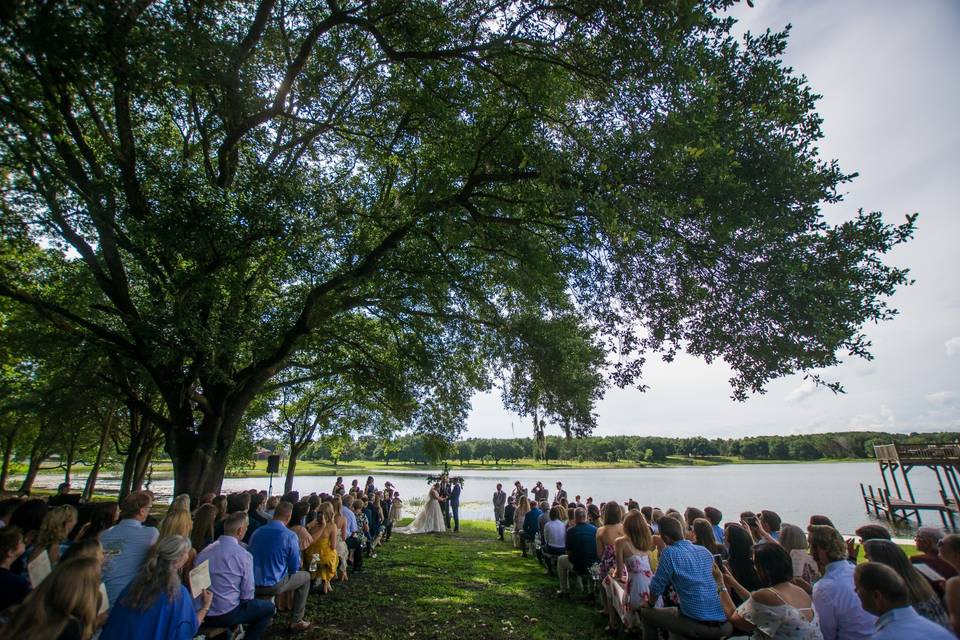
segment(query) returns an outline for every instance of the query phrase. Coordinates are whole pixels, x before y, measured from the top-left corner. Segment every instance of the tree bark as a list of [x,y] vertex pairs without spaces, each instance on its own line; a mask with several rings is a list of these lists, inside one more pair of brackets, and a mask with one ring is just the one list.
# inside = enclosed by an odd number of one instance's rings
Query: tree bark
[[88,475],[82,495],[83,499],[90,500],[94,493],[99,471],[105,457],[107,443],[110,437],[113,426],[116,420],[116,412],[119,405],[115,402],[112,406],[104,422],[102,430],[96,457],[90,472]]
[[[186,493],[195,501],[204,493],[219,493],[225,473],[231,446],[239,426],[243,410],[230,412],[225,416],[207,415],[193,433],[189,431],[183,426],[175,424],[166,434],[166,449],[172,460],[174,472],[174,493],[178,495]],[[192,414],[188,417],[192,422]]]
[[30,495],[34,483],[39,471],[41,463],[46,459],[45,455],[42,459],[40,455],[31,455],[28,467],[27,473],[18,491],[19,495]]
[[9,464],[11,459],[16,437],[16,430],[5,436],[2,464],[0,467],[0,491],[4,491],[7,483],[9,472]]
[[291,447],[287,465],[284,489],[284,493],[288,493],[292,491],[298,457],[300,452],[298,448]]

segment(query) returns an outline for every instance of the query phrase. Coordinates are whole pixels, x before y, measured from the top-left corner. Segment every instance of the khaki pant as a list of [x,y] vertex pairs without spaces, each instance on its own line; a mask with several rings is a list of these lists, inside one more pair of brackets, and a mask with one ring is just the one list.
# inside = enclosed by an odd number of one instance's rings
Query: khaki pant
[[564,554],[557,558],[557,571],[559,579],[560,590],[564,592],[570,592],[569,581],[569,575],[573,570],[573,566],[568,555]]
[[670,640],[705,639],[717,639],[727,637],[733,630],[732,625],[728,622],[718,625],[706,624],[683,616],[676,607],[658,608],[648,608],[643,607],[637,610],[643,622],[644,638],[659,638],[657,629],[668,630]]
[[294,617],[296,622],[303,620],[307,599],[309,594],[311,575],[306,571],[299,571],[294,574],[286,577],[281,581],[275,585],[269,586],[256,586],[255,593],[258,596],[274,596],[294,590],[294,602],[293,609]]

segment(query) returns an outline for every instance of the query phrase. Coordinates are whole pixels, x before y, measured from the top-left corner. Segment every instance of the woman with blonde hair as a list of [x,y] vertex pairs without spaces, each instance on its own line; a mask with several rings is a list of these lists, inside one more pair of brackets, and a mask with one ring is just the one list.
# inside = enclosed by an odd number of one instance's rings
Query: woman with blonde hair
[[311,523],[312,527],[311,534],[314,540],[304,553],[305,564],[312,569],[314,555],[318,559],[316,569],[311,571],[313,579],[314,588],[321,587],[322,593],[329,593],[332,589],[330,582],[336,574],[338,562],[338,556],[336,550],[336,543],[338,535],[337,527],[334,521],[334,513],[333,506],[328,502],[324,502],[319,507],[317,520]]
[[335,548],[339,560],[338,575],[341,582],[348,580],[347,569],[347,565],[349,550],[346,543],[347,535],[347,520],[342,514],[343,503],[341,495],[334,496],[330,503],[334,516],[334,523],[337,533]]
[[217,508],[217,524],[227,516],[227,496],[221,494],[214,497],[211,503]]
[[103,621],[106,613],[98,617],[100,602],[101,560],[87,557],[67,560],[57,565],[52,572],[20,605],[13,609],[8,623],[0,631],[0,640],[57,640],[61,638],[89,640]]
[[151,549],[139,574],[122,592],[110,611],[110,615],[101,635],[101,640],[126,640],[130,638],[148,637],[154,640],[186,640],[194,637],[209,610],[213,594],[208,590],[203,591],[201,608],[195,612],[191,591],[179,581],[179,571],[187,560],[192,549],[189,539],[178,534],[160,539]]
[[168,511],[179,510],[190,512],[191,510],[190,496],[187,494],[179,494],[172,502]]
[[[189,539],[192,534],[193,520],[189,509],[183,509],[181,504],[175,501],[173,505],[174,509],[167,512],[159,527],[159,539],[172,536],[180,536]],[[180,574],[183,584],[189,587],[189,574],[193,567],[197,552],[191,545],[187,560],[181,568]]]
[[513,538],[514,548],[521,549],[525,549],[526,544],[523,538],[522,526],[527,513],[530,511],[529,501],[526,495],[521,495],[518,502],[514,517],[514,525]]
[[794,576],[802,579],[810,585],[814,584],[820,577],[820,573],[816,563],[808,551],[808,545],[806,533],[798,526],[791,524],[781,524],[779,542],[789,554],[792,560],[794,569]]
[[77,509],[70,505],[62,505],[52,509],[46,514],[34,539],[32,548],[28,556],[28,562],[40,556],[44,550],[48,552],[51,565],[55,565],[59,561],[61,553],[61,546],[68,541],[68,535],[77,523],[78,514]]
[[616,569],[612,577],[607,579],[604,583],[611,606],[608,612],[609,624],[608,628],[615,628],[617,613],[627,628],[635,626],[638,622],[637,609],[649,598],[649,589],[657,563],[657,555],[654,544],[651,528],[640,511],[631,510],[623,520],[623,535],[615,540]]

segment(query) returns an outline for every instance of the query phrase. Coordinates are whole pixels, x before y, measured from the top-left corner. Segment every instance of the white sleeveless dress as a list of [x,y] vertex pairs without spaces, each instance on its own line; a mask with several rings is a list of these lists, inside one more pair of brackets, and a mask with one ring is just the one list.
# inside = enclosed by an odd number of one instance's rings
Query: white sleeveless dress
[[776,596],[781,599],[782,604],[773,606],[766,605],[756,602],[752,597],[738,607],[737,612],[744,618],[756,626],[752,640],[823,640],[817,616],[814,610],[812,620],[806,620],[805,612],[813,610],[809,608],[798,609],[786,603],[776,591],[771,589]]
[[431,490],[426,504],[411,524],[405,527],[395,528],[393,532],[404,534],[419,534],[439,532],[446,532],[446,527],[442,512],[440,508],[436,493]]

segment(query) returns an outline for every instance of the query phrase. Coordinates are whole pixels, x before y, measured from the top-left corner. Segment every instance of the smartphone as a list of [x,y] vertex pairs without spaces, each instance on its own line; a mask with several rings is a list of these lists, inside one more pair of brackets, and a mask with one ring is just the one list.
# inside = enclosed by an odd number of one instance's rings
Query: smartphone
[[713,554],[713,557],[714,561],[718,567],[722,570],[723,568],[722,559],[720,554]]

